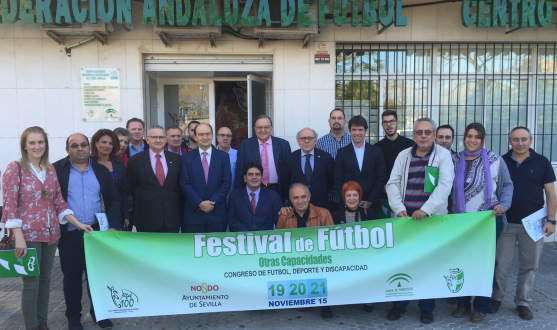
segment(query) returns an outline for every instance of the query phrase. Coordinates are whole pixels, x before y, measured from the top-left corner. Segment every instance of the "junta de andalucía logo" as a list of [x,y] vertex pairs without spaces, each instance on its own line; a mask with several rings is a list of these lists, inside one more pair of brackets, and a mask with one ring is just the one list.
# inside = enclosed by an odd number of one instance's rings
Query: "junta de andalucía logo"
[[138,296],[130,290],[122,289],[119,294],[118,290],[114,289],[114,286],[111,287],[107,286],[110,291],[113,302],[117,308],[129,308],[135,306],[139,301]]
[[444,276],[446,280],[448,289],[453,293],[457,293],[458,292],[462,289],[464,282],[464,274],[463,269],[457,268],[451,268],[453,269],[449,269],[449,274],[446,276]]

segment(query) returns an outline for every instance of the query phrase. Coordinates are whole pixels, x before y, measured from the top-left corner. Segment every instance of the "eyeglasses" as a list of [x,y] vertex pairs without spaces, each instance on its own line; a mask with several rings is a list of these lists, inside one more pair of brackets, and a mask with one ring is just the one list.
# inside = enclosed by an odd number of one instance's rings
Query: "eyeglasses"
[[85,148],[89,146],[90,145],[86,142],[84,142],[80,144],[75,143],[70,145],[69,147],[73,149],[75,149],[80,148],[78,147]]
[[397,120],[393,120],[395,119],[388,121],[382,121],[382,125],[386,126],[388,125],[392,125],[396,124]]
[[150,138],[154,140],[163,140],[167,137],[165,136],[147,136]]
[[335,121],[341,121],[346,119],[343,117],[331,117],[330,120]]
[[316,138],[314,137],[299,137],[298,140],[309,142],[313,141]]
[[268,130],[273,126],[253,126],[258,130]]
[[431,130],[416,130],[414,133],[418,136],[420,136],[424,134],[427,136],[429,136],[434,132]]
[[233,136],[231,134],[218,134],[218,137],[222,137],[225,138],[223,137],[230,138]]

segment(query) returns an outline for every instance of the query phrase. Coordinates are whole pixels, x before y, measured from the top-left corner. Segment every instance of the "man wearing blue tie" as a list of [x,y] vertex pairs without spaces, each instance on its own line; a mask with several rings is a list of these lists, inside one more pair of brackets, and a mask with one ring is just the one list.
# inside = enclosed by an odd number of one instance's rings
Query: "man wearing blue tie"
[[237,189],[231,193],[229,203],[228,218],[231,231],[239,232],[245,231],[273,230],[278,220],[279,216],[279,212],[283,205],[278,194],[272,190],[266,189],[261,189],[263,170],[262,166],[258,163],[248,163],[244,169],[244,180],[246,183],[246,187],[242,187]]
[[231,171],[229,155],[225,152],[219,150],[212,146],[213,130],[209,124],[200,124],[194,130],[194,135],[199,147],[196,152],[189,152],[182,156],[182,164],[180,184],[186,197],[186,204],[184,212],[183,231],[189,233],[225,232],[227,225],[227,211],[226,198],[231,186]]

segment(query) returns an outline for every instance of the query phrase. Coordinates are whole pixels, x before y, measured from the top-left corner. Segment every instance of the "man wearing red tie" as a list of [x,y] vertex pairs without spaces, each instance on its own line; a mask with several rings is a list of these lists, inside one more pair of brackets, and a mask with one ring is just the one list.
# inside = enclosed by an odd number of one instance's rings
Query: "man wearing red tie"
[[184,211],[184,218],[182,226],[182,232],[191,233],[225,232],[227,227],[227,209],[226,198],[230,190],[232,177],[229,154],[212,146],[213,130],[209,124],[199,124],[194,130],[194,135],[199,147],[185,154],[182,159],[180,184],[186,197],[186,205]]
[[180,199],[181,192],[179,184],[181,159],[179,155],[163,150],[167,139],[163,126],[154,126],[149,129],[147,140],[150,148],[133,156],[129,159],[128,166],[127,182],[128,192],[134,197],[134,210],[135,226],[138,232],[164,232],[175,233],[179,232],[182,215]]

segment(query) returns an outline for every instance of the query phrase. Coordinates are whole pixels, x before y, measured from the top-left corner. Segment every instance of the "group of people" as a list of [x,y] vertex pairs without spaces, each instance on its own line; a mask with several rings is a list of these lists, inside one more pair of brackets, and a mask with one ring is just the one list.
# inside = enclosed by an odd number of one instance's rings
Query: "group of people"
[[[520,267],[515,301],[520,318],[532,319],[530,295],[544,242],[531,240],[520,222],[522,218],[542,208],[547,200],[548,219],[542,230],[549,236],[555,231],[555,214],[557,203],[554,187],[555,175],[549,161],[530,148],[533,138],[527,127],[515,127],[509,134],[510,151],[502,157],[484,148],[486,133],[481,123],[471,123],[465,128],[462,153],[451,151],[455,131],[448,125],[439,126],[429,118],[418,119],[414,125],[412,140],[397,134],[399,122],[396,111],[385,111],[380,118],[386,136],[373,146],[366,141],[368,126],[366,119],[358,115],[349,120],[347,134],[345,112],[336,107],[329,115],[330,132],[320,139],[312,128],[301,129],[296,137],[300,148],[292,153],[289,142],[272,135],[273,125],[270,116],[258,116],[254,126],[255,136],[242,141],[237,151],[231,147],[232,131],[224,125],[217,132],[217,147],[213,146],[213,130],[212,125],[191,121],[186,128],[189,139],[182,142],[183,130],[177,127],[150,126],[145,137],[145,123],[139,118],[129,119],[124,128],[98,130],[91,139],[80,133],[71,134],[66,141],[66,157],[50,165],[47,133],[40,127],[30,127],[23,132],[20,142],[21,159],[9,164],[3,176],[3,223],[12,233],[15,257],[23,257],[29,248],[36,248],[40,269],[40,277],[23,277],[22,309],[27,329],[48,329],[47,320],[51,273],[56,247],[59,251],[69,329],[83,329],[81,322],[82,275],[86,273],[83,234],[99,229],[98,214],[105,213],[110,230],[131,230],[134,226],[138,232],[177,233],[237,232],[323,226],[376,219],[381,206],[380,200],[385,198],[396,216],[426,221],[429,216],[491,210],[497,225],[497,244],[494,289],[491,297],[475,297],[470,322],[482,322],[488,313],[497,313],[505,293],[507,277],[517,241],[520,252]],[[420,321],[427,324],[434,321],[435,299],[419,300]],[[471,313],[471,297],[457,297],[453,316],[459,318]],[[410,302],[396,301],[386,317],[391,320],[399,320]],[[111,320],[97,320],[91,303],[91,317],[103,329],[112,328]],[[322,319],[332,319],[331,306],[322,306]],[[425,184],[426,174],[437,176],[437,184],[432,187]],[[365,312],[373,312],[373,304],[364,304]]]

